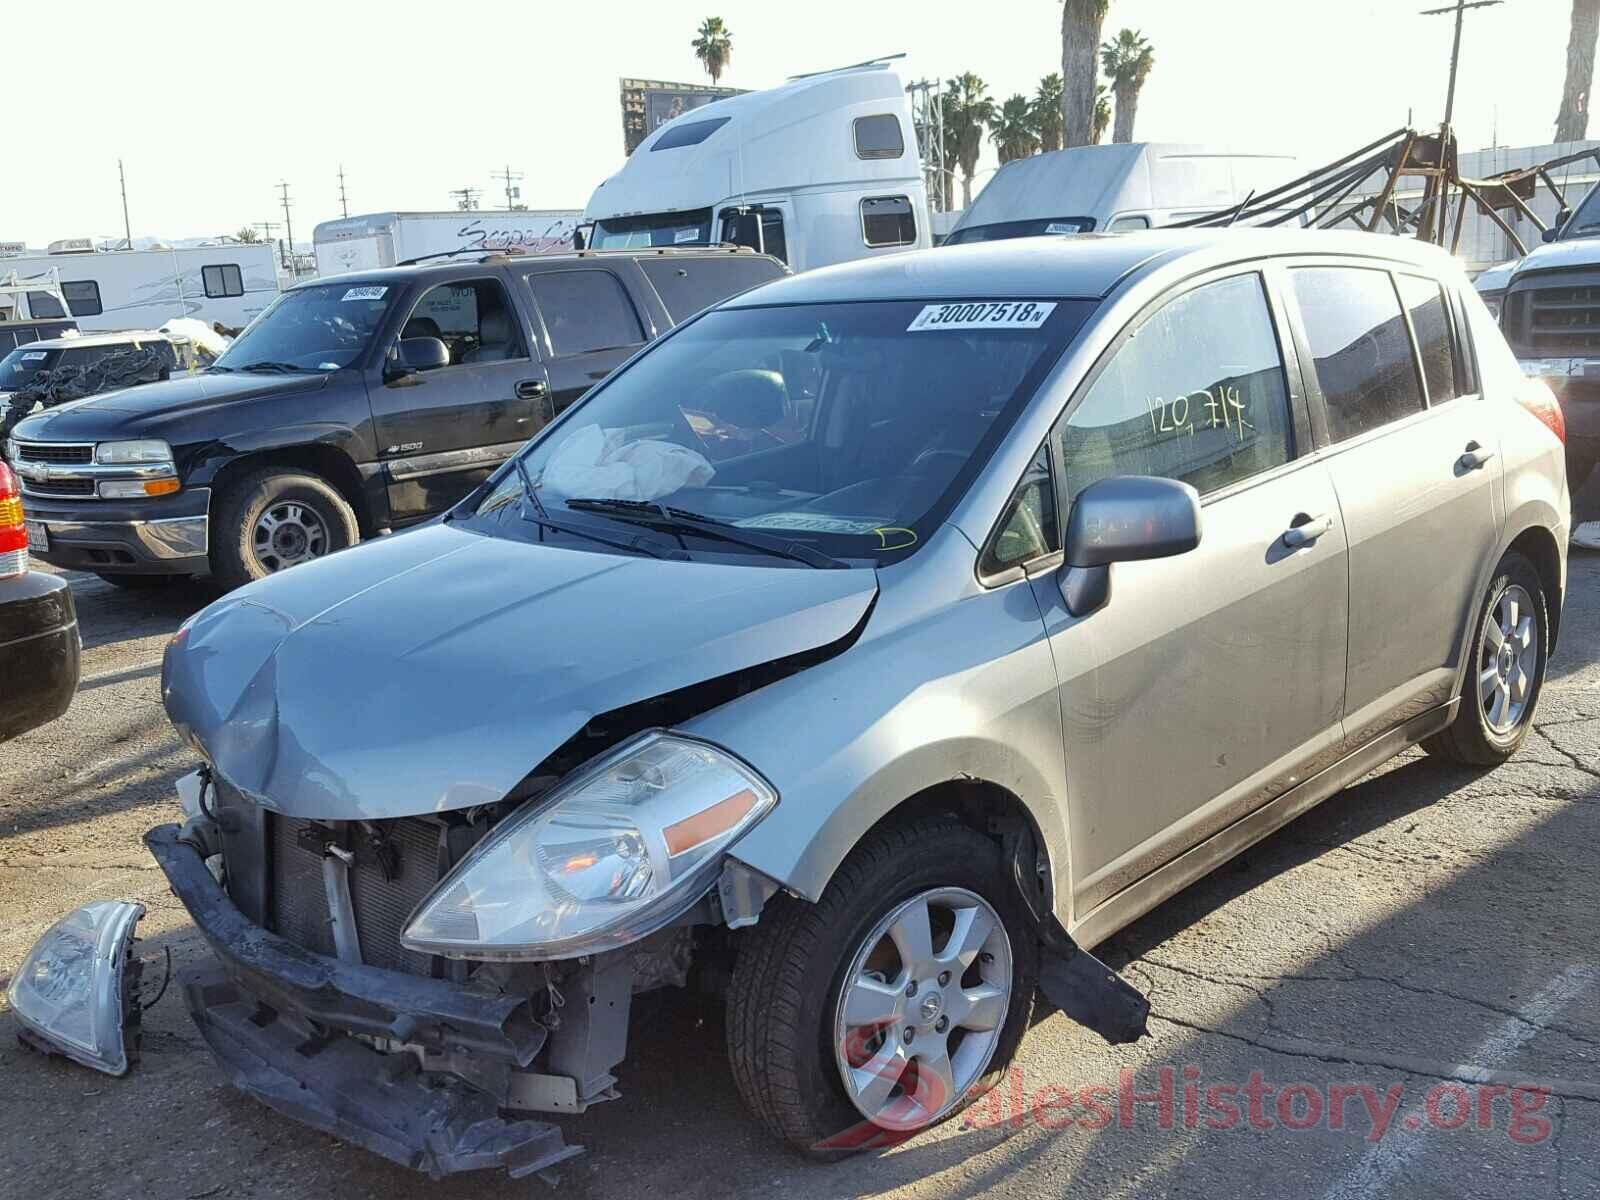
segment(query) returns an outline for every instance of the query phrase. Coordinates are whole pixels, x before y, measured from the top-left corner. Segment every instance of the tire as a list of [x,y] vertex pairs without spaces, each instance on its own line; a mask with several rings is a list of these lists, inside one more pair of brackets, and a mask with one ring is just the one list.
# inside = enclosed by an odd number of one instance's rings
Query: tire
[[124,574],[96,573],[97,577],[106,583],[124,590],[135,591],[155,591],[171,586],[176,580],[187,577],[172,575]]
[[[951,1118],[996,1084],[1010,1064],[1030,1020],[1038,971],[1038,940],[995,842],[949,818],[875,832],[854,849],[815,905],[781,893],[769,901],[758,924],[742,936],[727,999],[729,1055],[736,1086],[750,1110],[777,1138],[814,1157],[833,1158],[890,1143]],[[923,1085],[914,1073],[907,1075],[917,1093],[950,1097],[931,1115],[903,1094],[894,1120],[869,1120],[845,1089],[843,1054],[864,1062],[876,1053],[857,1029],[841,1040],[837,1025],[844,986],[871,947],[865,944],[881,923],[928,894],[937,895],[931,945],[944,947],[938,904],[979,902],[998,918],[1003,942],[992,933],[961,978],[960,992],[939,985],[942,976],[924,981],[917,1015],[895,1017],[883,1030],[932,1015],[920,1006],[934,990],[954,1014],[979,987],[995,991],[1003,976],[999,952],[1009,953],[1009,990],[1002,1019],[991,1005],[995,1033],[967,1031],[954,1024],[922,1026],[924,1054],[953,1047],[951,1079],[959,1089],[964,1074],[977,1073],[963,1092]],[[879,978],[895,983],[912,973],[899,961]],[[878,992],[899,1006],[904,987]],[[965,1064],[961,1050],[969,1037],[980,1038]],[[995,971],[994,980],[976,978],[974,972]]]
[[[1492,767],[1508,760],[1521,745],[1532,725],[1545,676],[1549,639],[1547,603],[1539,575],[1529,560],[1514,552],[1505,555],[1497,567],[1474,626],[1472,655],[1461,695],[1461,706],[1451,726],[1421,743],[1428,753],[1463,765]],[[1503,654],[1494,652],[1495,632],[1503,628],[1510,614],[1514,632],[1525,628],[1535,638],[1535,644],[1518,649],[1517,638],[1508,639],[1515,662],[1506,688],[1486,673],[1495,669],[1502,680],[1506,678]],[[1495,719],[1495,705],[1503,693],[1508,707]],[[1519,677],[1527,679],[1519,702],[1515,683]],[[1527,659],[1530,652],[1534,659],[1530,669]]]
[[[232,590],[290,566],[349,547],[360,541],[359,525],[352,507],[334,487],[318,476],[292,469],[270,468],[243,477],[226,492],[218,506],[218,518],[213,529],[211,561],[214,579],[225,589]],[[267,532],[263,520],[271,520],[276,513],[275,532]],[[299,526],[301,532],[288,539],[291,524]],[[269,539],[264,549],[257,544],[264,531]],[[285,540],[275,545],[272,539],[285,535]]]

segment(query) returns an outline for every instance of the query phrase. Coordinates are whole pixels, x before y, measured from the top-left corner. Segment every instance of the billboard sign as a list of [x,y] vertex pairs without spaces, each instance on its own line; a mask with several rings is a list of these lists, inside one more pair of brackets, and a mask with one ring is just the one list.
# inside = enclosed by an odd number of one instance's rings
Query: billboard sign
[[740,89],[625,78],[620,80],[626,153],[630,154],[652,133],[663,124],[684,113],[729,96],[741,94],[747,89]]

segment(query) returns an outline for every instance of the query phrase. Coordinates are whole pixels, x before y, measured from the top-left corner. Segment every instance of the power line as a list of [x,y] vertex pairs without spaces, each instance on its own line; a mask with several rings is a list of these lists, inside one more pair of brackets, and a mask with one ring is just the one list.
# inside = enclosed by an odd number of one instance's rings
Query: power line
[[287,255],[284,264],[292,276],[297,274],[294,257],[294,248],[291,211],[292,202],[289,196],[289,184],[282,180],[278,186],[280,190],[280,198],[285,218],[287,245]]
[[522,172],[513,172],[508,163],[503,171],[491,172],[491,176],[502,181],[504,186],[507,210],[511,210],[517,207],[517,202],[520,198],[520,188],[512,186],[516,182],[522,180],[524,176]]
[[481,194],[481,189],[469,187],[449,191],[449,195],[456,200],[457,208],[461,210],[473,210],[479,207],[478,199]]
[[1504,0],[1457,0],[1452,6],[1420,11],[1419,15],[1435,15],[1454,14],[1455,20],[1444,121],[1447,128],[1451,125],[1464,15],[1466,10],[1489,7],[1500,4]]
[[345,182],[345,175],[341,164],[338,169],[339,189],[339,193],[342,212],[343,217],[348,218],[349,214]]

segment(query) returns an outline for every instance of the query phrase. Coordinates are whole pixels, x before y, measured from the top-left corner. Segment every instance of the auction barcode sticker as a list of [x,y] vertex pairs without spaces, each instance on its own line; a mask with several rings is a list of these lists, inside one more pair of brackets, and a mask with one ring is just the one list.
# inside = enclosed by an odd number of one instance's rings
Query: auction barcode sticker
[[350,287],[341,298],[345,301],[380,300],[387,292],[387,286]]
[[1038,329],[1056,307],[1054,302],[1020,301],[968,301],[926,305],[907,327],[908,332],[939,330],[1002,329]]

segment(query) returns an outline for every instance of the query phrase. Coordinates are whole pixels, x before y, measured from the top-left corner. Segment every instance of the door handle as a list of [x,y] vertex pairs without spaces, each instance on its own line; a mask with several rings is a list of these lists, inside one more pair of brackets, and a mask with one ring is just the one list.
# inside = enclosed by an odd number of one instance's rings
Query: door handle
[[1292,550],[1312,543],[1332,530],[1333,526],[1333,519],[1331,515],[1324,514],[1313,517],[1303,513],[1296,516],[1290,527],[1282,535],[1282,543]]
[[520,380],[515,386],[514,391],[516,396],[521,399],[537,399],[545,395],[548,390],[545,380]]
[[1480,446],[1478,442],[1471,441],[1457,461],[1458,468],[1464,472],[1481,468],[1487,464],[1494,456],[1494,452]]

